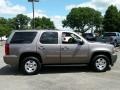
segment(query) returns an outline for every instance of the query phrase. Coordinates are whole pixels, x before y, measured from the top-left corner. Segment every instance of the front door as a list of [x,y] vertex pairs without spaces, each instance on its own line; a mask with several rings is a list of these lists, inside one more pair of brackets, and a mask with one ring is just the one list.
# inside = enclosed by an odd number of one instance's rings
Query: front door
[[80,37],[75,34],[67,32],[63,32],[62,34],[62,38],[61,51],[61,62],[62,64],[66,63],[67,64],[72,63],[76,64],[74,63],[84,63],[88,62],[87,57],[88,59],[88,45],[84,43],[83,45],[78,44],[78,42],[77,41],[81,39]]

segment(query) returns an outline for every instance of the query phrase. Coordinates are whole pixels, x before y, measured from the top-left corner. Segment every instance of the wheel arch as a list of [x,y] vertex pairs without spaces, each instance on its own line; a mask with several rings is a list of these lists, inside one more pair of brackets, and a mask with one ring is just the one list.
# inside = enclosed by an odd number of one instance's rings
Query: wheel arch
[[19,68],[21,65],[21,63],[24,58],[27,57],[31,56],[36,57],[39,59],[40,63],[42,63],[42,59],[41,55],[35,52],[26,52],[22,53],[19,57]]
[[105,51],[95,51],[97,52],[93,52],[91,56],[89,64],[90,63],[92,62],[94,57],[98,55],[104,55],[108,57],[109,59],[109,63],[112,64],[112,60],[111,55],[109,52]]

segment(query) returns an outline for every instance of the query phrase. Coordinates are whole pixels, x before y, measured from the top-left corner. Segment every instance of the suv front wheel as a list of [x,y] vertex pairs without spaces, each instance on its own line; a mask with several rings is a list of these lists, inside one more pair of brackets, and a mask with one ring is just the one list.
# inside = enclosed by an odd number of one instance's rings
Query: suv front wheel
[[100,72],[104,72],[108,70],[109,66],[109,58],[107,56],[103,55],[98,55],[94,57],[92,61],[92,66],[95,71]]
[[34,57],[28,57],[24,58],[24,59],[21,65],[22,71],[24,74],[30,75],[34,75],[38,73],[41,68],[41,64],[38,58]]
[[117,41],[115,40],[113,44],[115,48],[116,47],[118,46],[118,45]]

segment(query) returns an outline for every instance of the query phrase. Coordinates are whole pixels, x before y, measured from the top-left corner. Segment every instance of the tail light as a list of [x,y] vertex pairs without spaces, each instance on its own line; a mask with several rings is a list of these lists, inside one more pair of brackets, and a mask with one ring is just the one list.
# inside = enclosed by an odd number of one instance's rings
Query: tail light
[[5,46],[5,54],[8,55],[9,55],[9,44],[6,43]]

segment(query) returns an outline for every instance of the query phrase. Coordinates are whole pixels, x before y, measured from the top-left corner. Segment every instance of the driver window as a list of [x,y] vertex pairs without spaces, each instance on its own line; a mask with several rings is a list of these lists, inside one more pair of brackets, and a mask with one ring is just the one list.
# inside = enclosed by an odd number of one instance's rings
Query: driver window
[[79,41],[80,39],[81,38],[76,35],[72,33],[67,32],[63,32],[62,35],[62,44],[77,44],[78,43],[78,39]]
[[119,37],[119,34],[118,35]]

